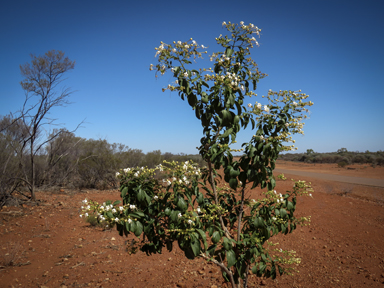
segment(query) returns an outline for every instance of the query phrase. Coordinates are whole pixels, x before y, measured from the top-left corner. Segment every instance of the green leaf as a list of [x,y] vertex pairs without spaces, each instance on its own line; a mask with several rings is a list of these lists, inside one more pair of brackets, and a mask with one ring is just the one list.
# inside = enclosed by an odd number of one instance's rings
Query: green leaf
[[136,221],[136,227],[135,232],[134,232],[137,237],[138,237],[142,234],[143,230],[143,225],[140,223],[142,222]]
[[252,268],[252,273],[255,274],[257,273],[257,265],[254,265]]
[[232,250],[232,246],[231,242],[227,237],[223,237],[223,245],[224,249],[228,251],[231,250]]
[[207,103],[209,102],[209,97],[207,93],[206,92],[202,92],[202,94],[201,101],[206,104]]
[[226,252],[226,254],[228,265],[227,267],[229,268],[233,266],[236,262],[236,255],[234,251],[232,250],[230,250]]
[[230,57],[233,53],[234,51],[232,49],[228,48],[227,47],[225,52],[227,57]]
[[214,244],[210,246],[207,250],[207,251],[209,255],[213,256],[217,246],[217,244]]
[[231,178],[229,182],[229,184],[232,189],[236,190],[237,186],[238,186],[238,182],[236,178]]
[[240,172],[239,170],[236,170],[232,168],[230,171],[230,177],[234,178],[235,177],[239,176]]
[[129,213],[129,216],[136,218],[140,218],[145,216],[146,215],[142,212],[140,211],[137,211]]
[[225,126],[229,126],[232,122],[232,113],[230,111],[224,110],[222,112],[222,125]]
[[121,192],[121,196],[123,199],[126,195],[128,191],[128,187],[126,185],[126,188],[125,186]]
[[216,244],[217,243],[220,241],[221,237],[220,233],[218,232],[220,231],[215,231],[212,235],[211,240],[212,238],[212,242]]
[[143,202],[141,201],[145,200],[146,196],[146,192],[143,190],[141,189],[140,188],[138,193],[137,196],[138,201]]
[[196,230],[199,234],[203,241],[205,250],[207,250],[208,244],[207,245],[206,235],[204,231],[200,229],[196,229]]
[[177,206],[182,212],[183,210],[183,212],[187,210],[187,204],[185,200],[181,197],[179,197],[177,202]]
[[209,236],[210,237],[212,237],[214,231],[212,226],[211,226],[206,230],[208,230]]
[[286,210],[283,208],[280,209],[280,214],[281,218],[285,218],[287,214]]
[[197,98],[195,94],[191,93],[188,96],[188,102],[191,107],[195,108],[197,103]]
[[136,223],[137,222],[133,221],[129,224],[130,226],[130,231],[134,233],[135,233],[136,229]]
[[117,200],[111,205],[115,206],[121,203],[121,201],[119,200]]
[[201,248],[200,245],[200,241],[197,239],[193,241],[191,241],[191,247],[193,252],[195,256],[198,256],[200,253]]
[[170,217],[173,222],[177,222],[178,218],[178,213],[181,213],[178,211],[172,210],[174,211],[171,211]]

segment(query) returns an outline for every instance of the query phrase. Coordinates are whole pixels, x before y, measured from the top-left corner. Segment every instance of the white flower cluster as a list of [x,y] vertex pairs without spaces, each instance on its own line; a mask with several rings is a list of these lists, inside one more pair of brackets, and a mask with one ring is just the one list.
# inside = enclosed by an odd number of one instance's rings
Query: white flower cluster
[[279,204],[284,202],[284,199],[281,193],[277,194],[276,190],[273,191],[276,196],[278,197],[276,201],[278,204]]
[[191,164],[189,161],[185,161],[182,167],[183,175],[180,175],[178,178],[174,176],[170,179],[163,179],[162,182],[167,184],[165,185],[170,186],[173,184],[185,185],[189,185],[190,183],[190,179],[198,177],[201,173],[200,168],[198,168],[195,164]]
[[[101,205],[99,205],[95,202],[91,201],[91,205],[88,205],[88,200],[86,199],[82,201],[83,205],[87,205],[88,206],[81,206],[82,212],[80,215],[81,219],[83,216],[88,217],[90,211],[94,212],[100,222],[106,221],[110,223],[113,222],[118,222],[123,221],[124,217],[123,213],[125,209],[135,210],[137,209],[136,205],[128,204],[123,206],[115,207],[111,204],[106,204],[105,202]],[[129,223],[133,221],[129,218],[124,220]],[[112,218],[111,215],[112,212]]]

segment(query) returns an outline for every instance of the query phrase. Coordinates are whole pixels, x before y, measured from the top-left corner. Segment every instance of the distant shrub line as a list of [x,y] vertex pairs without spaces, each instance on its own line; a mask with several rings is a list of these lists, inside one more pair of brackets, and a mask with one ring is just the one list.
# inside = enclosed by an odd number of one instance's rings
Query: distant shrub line
[[314,151],[312,149],[308,149],[306,153],[288,153],[279,155],[280,160],[300,162],[311,163],[334,163],[339,165],[339,167],[344,167],[348,165],[357,164],[369,164],[374,167],[377,165],[384,166],[384,151],[370,152],[371,151],[361,152],[356,152],[348,151],[344,148],[340,148],[337,152],[323,153],[312,152]]
[[[56,138],[45,146],[38,155],[35,155],[34,167],[35,171],[35,185],[38,190],[48,190],[64,188],[75,189],[108,189],[117,187],[116,171],[124,168],[140,166],[153,168],[164,160],[184,162],[190,160],[199,165],[203,165],[203,161],[200,155],[173,154],[169,152],[163,153],[159,150],[146,153],[139,149],[132,149],[123,144],[109,143],[105,140],[86,139],[77,137],[73,133],[63,129]],[[28,190],[23,180],[23,175],[27,175],[31,167],[28,157],[28,149],[24,150],[23,159],[18,153],[14,153],[14,147],[20,144],[16,132],[3,130],[0,134],[0,176],[0,208],[4,205],[9,205],[16,200],[11,195],[17,192],[21,195],[28,195]]]

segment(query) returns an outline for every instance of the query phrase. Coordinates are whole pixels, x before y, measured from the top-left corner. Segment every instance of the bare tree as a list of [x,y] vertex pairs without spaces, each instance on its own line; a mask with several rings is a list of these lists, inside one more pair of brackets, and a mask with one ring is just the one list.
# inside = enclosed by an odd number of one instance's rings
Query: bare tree
[[[74,69],[75,62],[64,56],[64,52],[52,50],[41,56],[31,55],[31,62],[20,66],[21,73],[24,78],[20,84],[25,92],[26,98],[19,117],[28,129],[28,136],[23,140],[21,152],[19,156],[20,160],[20,165],[24,174],[23,180],[28,187],[31,194],[31,199],[35,202],[35,157],[39,151],[43,146],[59,136],[62,130],[60,130],[56,133],[43,135],[44,126],[53,124],[56,119],[48,118],[50,111],[53,107],[69,105],[68,98],[73,93],[69,88],[57,86],[64,80],[63,75],[68,71]],[[25,165],[23,160],[25,156],[29,156],[30,169],[25,169]]]

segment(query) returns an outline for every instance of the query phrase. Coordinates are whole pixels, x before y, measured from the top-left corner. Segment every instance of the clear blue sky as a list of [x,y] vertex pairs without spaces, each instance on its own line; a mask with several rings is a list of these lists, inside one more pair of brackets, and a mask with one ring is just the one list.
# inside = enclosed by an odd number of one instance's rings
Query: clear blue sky
[[[209,47],[208,52],[217,52],[218,48],[213,39],[226,31],[221,26],[222,21],[253,23],[262,29],[259,48],[253,49],[253,58],[259,65],[260,71],[270,75],[261,81],[256,92],[260,96],[269,90],[303,90],[315,104],[311,109],[311,114],[304,127],[305,135],[295,137],[299,153],[311,149],[317,152],[331,152],[343,147],[351,151],[384,150],[384,89],[384,1],[323,0],[233,1],[222,0],[216,1],[148,1],[50,0],[22,1],[0,1],[0,116],[16,111],[22,106],[25,95],[19,84],[21,80],[19,65],[30,61],[30,53],[41,55],[52,49],[64,51],[69,58],[76,61],[75,69],[68,73],[65,84],[76,91],[71,97],[72,105],[54,109],[50,116],[69,130],[74,129],[78,123],[85,119],[83,126],[75,134],[83,138],[104,139],[148,152],[159,149],[163,152],[196,154],[202,132],[200,121],[195,118],[193,110],[174,93],[160,91],[174,79],[168,74],[156,80],[153,71],[149,71],[149,64],[156,64],[155,49],[161,42],[185,41],[192,37],[198,43]],[[237,138],[239,143],[247,141],[252,132],[247,130]],[[249,102],[262,101],[256,98]]]

